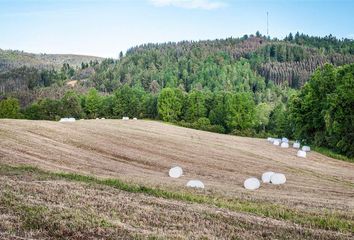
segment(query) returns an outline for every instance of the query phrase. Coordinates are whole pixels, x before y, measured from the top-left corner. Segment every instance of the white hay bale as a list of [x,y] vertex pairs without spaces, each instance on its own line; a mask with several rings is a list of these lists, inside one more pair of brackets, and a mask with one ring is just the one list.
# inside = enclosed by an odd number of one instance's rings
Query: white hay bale
[[134,117],[133,120],[137,120],[138,119]]
[[204,184],[199,180],[191,180],[185,185],[188,187],[196,188],[200,188],[204,189]]
[[300,147],[300,143],[299,142],[295,142],[294,144],[293,142],[293,148],[299,149]]
[[257,178],[253,177],[249,178],[244,181],[244,185],[245,189],[251,190],[255,190],[259,188],[260,186],[260,182]]
[[275,172],[264,172],[262,175],[262,182],[265,183],[270,183],[271,177],[274,173]]
[[281,140],[282,142],[287,143],[290,141],[286,138],[284,136]]
[[302,150],[299,150],[297,153],[297,157],[307,158],[306,157],[306,152]]
[[303,146],[302,149],[303,151],[308,152],[310,151],[310,147],[308,146]]
[[172,168],[169,171],[169,176],[173,178],[178,178],[182,176],[183,174],[183,169],[181,167],[177,166]]
[[269,142],[273,142],[274,140],[274,138],[268,137],[267,140]]
[[282,142],[281,144],[281,148],[289,148],[289,146],[288,142]]
[[129,120],[129,117],[123,117],[122,120]]
[[271,183],[276,185],[283,184],[286,182],[286,178],[284,174],[278,173],[274,173],[271,177]]
[[76,121],[75,118],[62,118],[58,121],[61,122],[66,123],[71,122],[75,122]]
[[96,118],[96,120],[99,120],[99,118]]
[[279,146],[280,145],[280,141],[277,139],[276,138],[273,142],[273,145]]
[[100,118],[103,120],[105,120],[105,118]]

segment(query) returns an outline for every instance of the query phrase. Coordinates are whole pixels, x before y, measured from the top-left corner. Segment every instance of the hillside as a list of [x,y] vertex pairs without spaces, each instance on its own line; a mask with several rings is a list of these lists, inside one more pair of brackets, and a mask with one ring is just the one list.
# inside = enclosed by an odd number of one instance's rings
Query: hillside
[[82,62],[87,63],[91,61],[100,61],[103,59],[99,57],[81,55],[65,54],[37,54],[29,53],[21,51],[9,50],[4,50],[0,49],[0,73],[24,66],[37,68],[40,69],[46,69],[50,68],[59,69],[66,63],[73,67],[80,67]]
[[[297,158],[295,149],[282,149],[269,144],[266,140],[223,135],[178,127],[153,121],[83,120],[70,124],[46,121],[12,120],[0,120],[0,189],[0,206],[8,206],[0,209],[0,228],[4,239],[16,236],[39,238],[47,238],[50,232],[61,236],[80,238],[108,238],[120,235],[129,238],[144,236],[171,238],[178,236],[185,238],[222,238],[235,236],[245,239],[265,238],[322,239],[351,239],[354,235],[354,201],[354,164],[329,158],[315,152],[310,152],[307,159]],[[256,191],[246,191],[242,185],[244,180],[252,175],[258,177],[267,170],[285,173],[287,177],[287,184],[279,186],[264,184]],[[194,191],[184,187],[189,179],[201,179],[206,186],[205,190]],[[176,165],[183,167],[185,175],[178,179],[170,179],[167,174],[170,167]],[[55,174],[59,172],[74,173],[81,175]],[[23,164],[40,168],[19,167]],[[98,177],[98,179],[84,177],[87,175]],[[108,178],[120,180],[103,180]]]
[[[74,55],[44,54],[36,54],[0,49],[0,90],[3,94],[31,90],[27,83],[31,79],[36,82],[42,82],[40,76],[28,74],[19,74],[21,67],[27,67],[24,72],[31,72],[46,69],[60,70],[64,63],[69,65],[77,79],[90,79],[84,84],[94,87],[103,92],[112,92],[124,84],[140,87],[149,92],[166,87],[180,87],[187,91],[195,89],[202,89],[214,91],[224,90],[228,91],[239,90],[239,82],[246,84],[250,81],[260,81],[261,78],[265,83],[286,84],[293,88],[300,88],[309,78],[315,69],[329,63],[338,66],[354,63],[354,41],[349,39],[338,39],[332,36],[320,37],[314,37],[298,33],[294,35],[290,34],[282,40],[266,37],[258,33],[254,35],[246,35],[240,38],[232,38],[211,40],[171,42],[158,44],[145,44],[128,49],[125,55],[121,53],[118,60],[108,59],[104,60],[98,57]],[[84,67],[80,63],[97,62],[103,62],[99,64],[91,64]]]
[[[81,80],[86,79],[92,75],[95,70],[91,67],[104,59],[91,56],[63,54],[35,54],[18,51],[6,50],[0,50],[0,100],[4,97],[11,96],[18,98],[23,106],[24,106],[45,96],[53,99],[64,96],[61,94],[57,94],[73,89],[80,92],[82,87],[75,88],[66,86],[66,82],[72,78]],[[82,68],[82,63],[87,64],[87,67]]]
[[[291,34],[282,40],[268,38],[257,33],[256,36],[252,35],[239,38],[215,39],[217,40],[172,42],[159,44],[145,44],[131,48],[118,61],[104,62],[98,67],[97,72],[91,79],[95,87],[102,91],[113,91],[122,84],[143,87],[145,91],[150,91],[155,88],[174,87],[180,87],[188,92],[194,89],[201,89],[213,91],[237,91],[239,82],[246,84],[250,81],[261,78],[267,83],[284,84],[294,88],[300,88],[309,78],[316,68],[328,63],[338,66],[354,62],[354,41],[347,39],[337,39],[332,36],[320,38],[297,33],[295,37]],[[242,64],[244,69],[240,68]]]

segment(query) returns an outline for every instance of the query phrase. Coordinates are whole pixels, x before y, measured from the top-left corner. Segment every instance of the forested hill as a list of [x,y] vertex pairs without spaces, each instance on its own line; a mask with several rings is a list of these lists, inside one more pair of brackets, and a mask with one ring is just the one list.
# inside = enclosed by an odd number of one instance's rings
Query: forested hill
[[61,68],[64,63],[66,63],[73,67],[81,66],[81,62],[86,62],[98,60],[97,61],[103,60],[101,58],[92,56],[77,55],[69,54],[37,54],[29,53],[21,51],[9,50],[4,50],[0,49],[0,73],[21,67],[25,66],[29,67],[33,67],[39,69],[45,69],[52,68],[57,69]]
[[33,54],[16,51],[5,51],[0,49],[0,99],[9,96],[13,96],[20,99],[22,107],[42,97],[57,98],[64,95],[52,95],[53,92],[64,93],[68,87],[67,83],[74,80],[76,85],[83,90],[93,87],[102,92],[111,93],[126,84],[132,87],[137,87],[154,94],[166,87],[179,88],[187,92],[195,89],[215,92],[222,91],[251,92],[256,93],[263,92],[269,84],[286,85],[296,89],[301,87],[309,78],[316,68],[328,63],[338,66],[354,62],[354,41],[347,39],[340,40],[332,36],[322,37],[313,37],[302,34],[289,35],[282,40],[266,37],[258,33],[254,35],[246,35],[240,38],[233,38],[199,41],[184,41],[176,43],[172,42],[159,44],[145,44],[128,49],[125,55],[121,53],[118,59],[102,59],[95,57],[71,55]]
[[141,84],[144,89],[148,90],[157,86],[161,88],[166,86],[175,87],[181,86],[187,91],[197,87],[212,90],[235,90],[235,81],[239,78],[246,77],[236,73],[240,61],[250,65],[252,70],[265,78],[266,82],[272,81],[278,84],[288,83],[292,88],[298,88],[304,84],[317,67],[330,63],[337,66],[354,62],[354,41],[347,39],[340,40],[332,36],[322,37],[312,37],[298,33],[294,35],[290,34],[282,40],[267,38],[259,34],[237,38],[230,38],[222,40],[194,41],[173,42],[160,44],[146,44],[129,49],[125,55],[114,65],[110,65],[106,62],[102,65],[100,70],[93,80],[95,86],[103,91],[112,91],[116,86],[126,83],[133,85]]
[[[94,71],[91,67],[103,60],[102,58],[90,56],[65,54],[39,54],[27,53],[22,51],[6,50],[0,50],[0,99],[9,95],[13,95],[21,100],[22,105],[26,105],[30,102],[37,99],[43,95],[54,99],[58,95],[54,93],[67,91],[61,87],[63,87],[67,81],[74,77],[77,79],[85,79],[92,75]],[[42,91],[44,87],[50,87],[55,88],[48,91]],[[41,94],[34,93],[36,92],[41,92]],[[61,97],[62,93],[58,96]]]

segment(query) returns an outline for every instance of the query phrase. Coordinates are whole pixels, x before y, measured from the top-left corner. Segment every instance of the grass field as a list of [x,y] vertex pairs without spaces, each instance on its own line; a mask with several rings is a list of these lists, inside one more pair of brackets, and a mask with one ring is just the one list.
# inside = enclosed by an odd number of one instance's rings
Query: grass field
[[[307,159],[297,158],[295,149],[281,149],[270,144],[265,140],[222,135],[183,128],[152,121],[83,120],[67,124],[46,121],[0,120],[0,237],[6,239],[26,238],[45,239],[60,238],[83,239],[206,239],[353,239],[354,232],[354,164],[333,159],[315,152],[309,153]],[[285,173],[287,177],[287,184],[279,186],[264,184],[256,191],[248,191],[243,188],[243,180],[252,176],[258,177],[267,170]],[[184,176],[178,179],[170,179],[167,174],[170,167],[179,164],[184,170]],[[206,186],[204,190],[187,189],[184,184],[191,179],[201,179]]]

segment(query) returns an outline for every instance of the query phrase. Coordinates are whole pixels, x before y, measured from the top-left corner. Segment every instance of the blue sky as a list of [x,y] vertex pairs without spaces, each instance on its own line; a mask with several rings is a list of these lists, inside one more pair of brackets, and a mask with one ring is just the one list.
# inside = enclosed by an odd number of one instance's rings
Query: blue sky
[[282,38],[290,32],[301,32],[312,35],[321,36],[331,34],[341,38],[354,38],[354,0],[340,1],[328,0],[324,1],[314,0],[307,1],[293,0],[275,0],[271,1],[259,0],[132,0],[0,0],[0,49],[15,49],[38,53],[68,53],[92,55],[107,57],[117,57],[119,52],[141,43],[224,38],[232,36],[236,37],[254,33],[258,30],[262,33],[266,34],[266,12],[269,11],[269,32],[271,37]]

